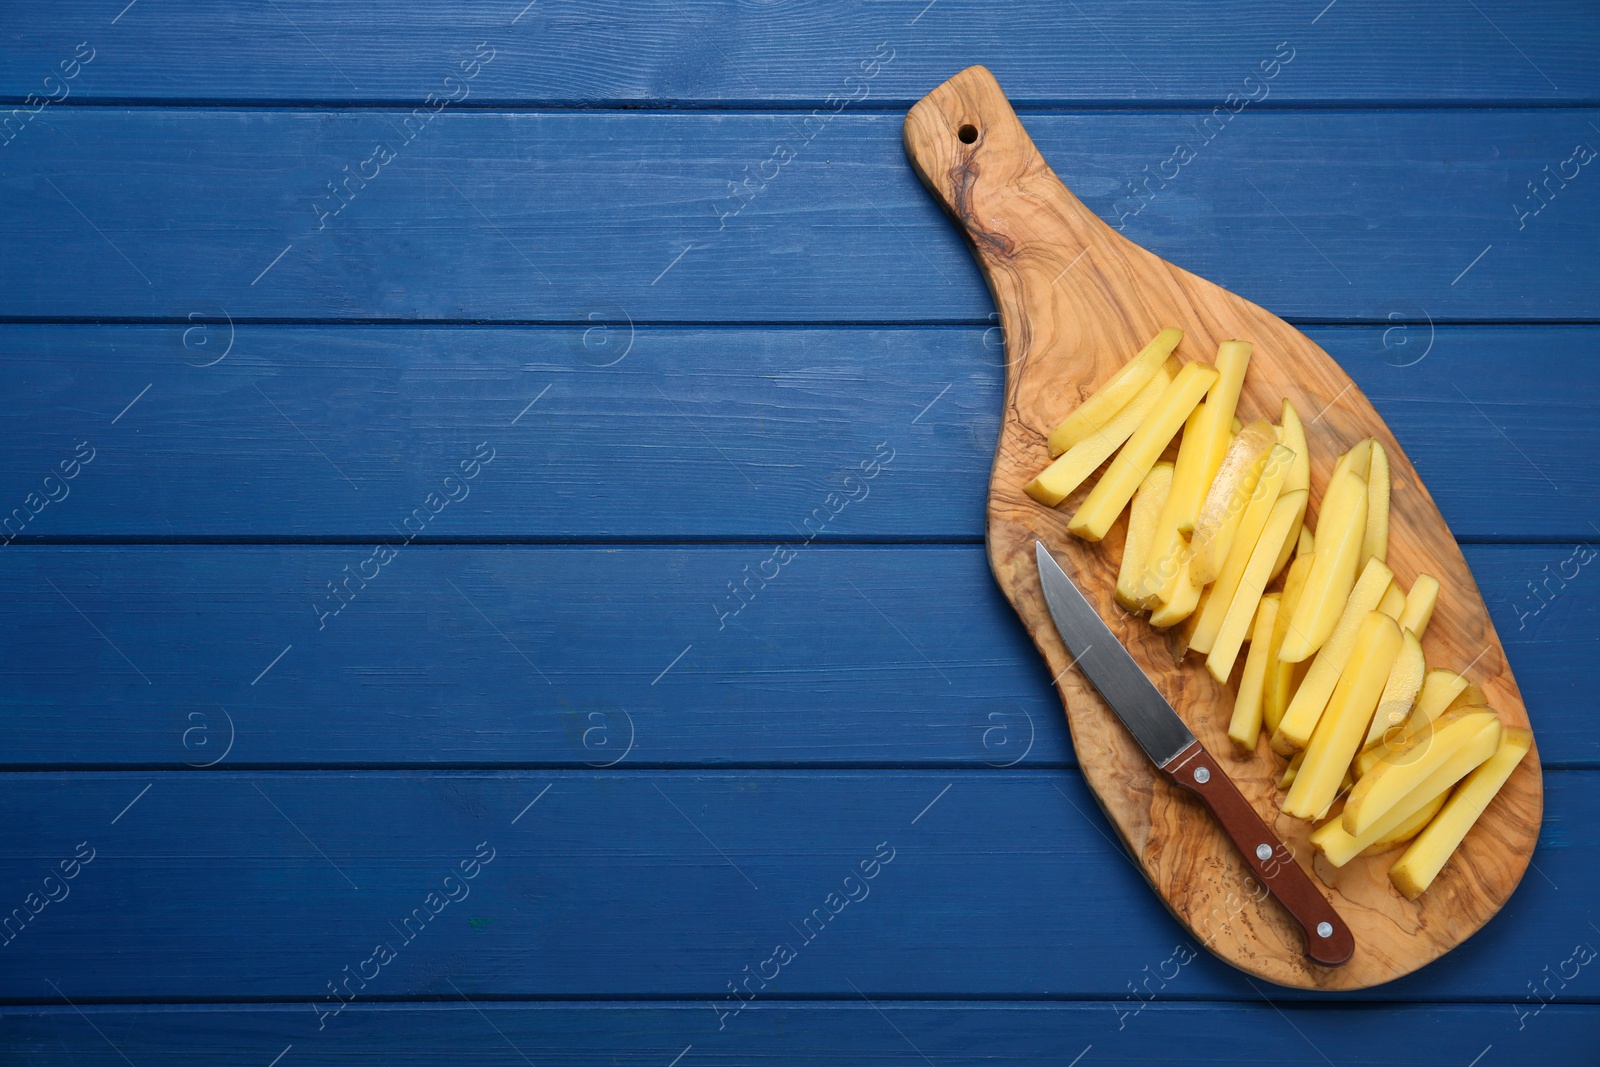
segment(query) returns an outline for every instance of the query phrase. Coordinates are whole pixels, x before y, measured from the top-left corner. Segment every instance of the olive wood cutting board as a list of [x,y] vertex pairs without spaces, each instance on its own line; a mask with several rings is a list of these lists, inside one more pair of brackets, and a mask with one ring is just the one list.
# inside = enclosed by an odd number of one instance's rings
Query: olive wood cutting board
[[[1312,824],[1279,813],[1282,759],[1270,753],[1264,734],[1253,757],[1241,757],[1226,738],[1235,687],[1216,684],[1196,657],[1175,663],[1173,639],[1120,608],[1112,598],[1126,522],[1121,519],[1100,544],[1069,536],[1066,523],[1096,479],[1054,509],[1035,502],[1022,489],[1049,461],[1045,439],[1054,426],[1165,326],[1185,331],[1177,356],[1210,363],[1223,339],[1249,340],[1255,347],[1238,409],[1239,418],[1277,420],[1284,397],[1302,414],[1311,452],[1313,502],[1319,500],[1337,456],[1364,437],[1376,437],[1388,452],[1393,483],[1388,563],[1405,587],[1423,572],[1441,581],[1438,605],[1423,641],[1429,668],[1449,667],[1481,685],[1506,725],[1528,726],[1526,709],[1473,576],[1434,501],[1381,417],[1341,368],[1316,344],[1272,313],[1143,249],[1121,236],[1070,193],[1040,155],[989,70],[972,66],[938,87],[910,110],[904,125],[905,150],[917,174],[960,227],[990,287],[1004,330],[1007,369],[1003,414],[988,496],[986,537],[991,570],[1042,653],[1059,690],[1084,778],[1155,891],[1201,944],[1244,972],[1286,986],[1334,990],[1368,987],[1403,976],[1449,951],[1489,920],[1507,900],[1529,864],[1542,818],[1542,782],[1537,752],[1530,752],[1428,891],[1410,903],[1391,886],[1387,873],[1400,851],[1356,859],[1340,870],[1315,855],[1307,840]],[[1302,932],[1250,878],[1246,865],[1198,800],[1166,783],[1070,659],[1044,604],[1034,556],[1035,538],[1045,543],[1180,715],[1311,875],[1356,936],[1355,955],[1343,966],[1321,967],[1304,956]]]

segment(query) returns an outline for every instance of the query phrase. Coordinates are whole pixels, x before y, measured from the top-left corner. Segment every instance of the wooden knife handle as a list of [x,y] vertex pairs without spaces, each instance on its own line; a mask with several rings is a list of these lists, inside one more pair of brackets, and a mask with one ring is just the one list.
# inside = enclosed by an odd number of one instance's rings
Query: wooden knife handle
[[1197,739],[1159,770],[1171,783],[1200,797],[1260,881],[1303,930],[1307,957],[1324,966],[1337,966],[1349,960],[1354,950],[1353,934],[1289,851],[1262,819],[1207,750]]

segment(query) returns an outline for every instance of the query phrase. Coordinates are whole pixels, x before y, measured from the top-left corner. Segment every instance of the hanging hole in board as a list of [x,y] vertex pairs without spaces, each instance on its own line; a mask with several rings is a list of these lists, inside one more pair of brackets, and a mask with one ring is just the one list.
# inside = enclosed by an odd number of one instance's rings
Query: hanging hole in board
[[970,124],[964,124],[958,130],[958,137],[961,142],[965,144],[972,144],[977,140],[978,132],[975,126]]

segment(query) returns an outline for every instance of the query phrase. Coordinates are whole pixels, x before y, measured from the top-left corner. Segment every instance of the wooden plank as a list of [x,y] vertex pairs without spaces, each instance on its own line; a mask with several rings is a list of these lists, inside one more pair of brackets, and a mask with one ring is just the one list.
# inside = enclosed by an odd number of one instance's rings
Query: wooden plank
[[[999,333],[979,327],[869,329],[640,327],[502,328],[213,326],[0,326],[0,385],[11,400],[1,417],[0,538],[383,538],[482,441],[497,452],[467,500],[423,531],[421,539],[780,539],[878,454],[894,458],[816,538],[978,538],[1000,403]],[[1308,329],[1366,391],[1416,464],[1458,539],[1591,539],[1589,503],[1600,491],[1600,383],[1584,369],[1599,336],[1594,327],[1433,327],[1425,321],[1382,327]],[[86,440],[95,457],[50,503],[42,479],[71,457]],[[1077,395],[1066,384],[1054,402],[1063,414]]]
[[[593,311],[632,321],[983,321],[993,306],[958,238],[920,188],[902,155],[899,111],[837,115],[826,122],[791,113],[554,113],[136,109],[60,108],[5,148],[4,179],[14,210],[0,233],[0,254],[15,270],[0,296],[0,317],[167,319],[180,322],[197,312],[256,318],[586,321]],[[1092,210],[1156,253],[1288,317],[1386,322],[1392,312],[1438,321],[1591,320],[1600,211],[1573,145],[1600,143],[1594,110],[1467,110],[1378,111],[1247,111],[1207,129],[1204,112],[1039,114],[1029,124],[1042,152]],[[1526,184],[1562,169],[1537,216]],[[1186,164],[1170,162],[1180,141],[1195,153]]]
[[[726,587],[773,556],[771,545],[711,547],[407,547],[320,629],[318,610],[332,610],[325,583],[359,571],[372,550],[362,546],[9,547],[0,592],[17,609],[0,618],[0,648],[10,649],[8,683],[0,695],[0,746],[6,766],[202,765],[224,757],[226,766],[380,764],[606,764],[626,756],[628,765],[767,763],[1069,765],[1074,759],[1049,673],[995,587],[980,546],[808,547],[763,585],[752,581],[746,607],[718,623],[739,604]],[[1569,545],[1468,547],[1467,553],[1536,723],[1542,760],[1557,766],[1595,766],[1600,759],[1600,731],[1585,681],[1570,665],[1588,655],[1600,630],[1592,560]]]
[[135,1063],[261,1066],[288,1048],[282,1062],[435,1064],[449,1060],[508,1067],[531,1063],[667,1066],[677,1055],[679,1067],[727,1061],[763,1067],[828,1063],[988,1063],[1060,1067],[1081,1052],[1085,1062],[1141,1065],[1193,1063],[1195,1048],[1225,1049],[1228,1063],[1317,1067],[1326,1063],[1378,1063],[1393,1055],[1397,1032],[1416,1045],[1405,1061],[1416,1067],[1461,1067],[1492,1047],[1509,1059],[1579,1062],[1600,1016],[1593,1004],[1456,1005],[1350,1006],[1331,1012],[1313,1006],[1166,1002],[1182,992],[1185,955],[1168,952],[1136,977],[1149,987],[1097,1002],[917,1002],[874,998],[872,1002],[757,1001],[719,1031],[705,1003],[652,1002],[355,1004],[321,1031],[303,1005],[85,1006],[81,1016],[70,1006],[0,1008],[9,1047],[38,1067],[125,1067],[121,1053]]
[[[997,71],[1012,98],[1025,104],[1221,103],[1230,91],[1269,104],[1597,100],[1600,85],[1584,46],[1600,29],[1593,7],[1572,0],[1529,8],[1504,0],[1481,0],[1477,11],[1441,2],[1409,4],[1376,20],[1351,7],[1289,9],[1259,0],[1225,7],[1085,0],[1075,7],[1033,1],[996,8],[963,0],[913,0],[845,9],[817,2],[759,5],[691,0],[631,4],[624,9],[592,2],[528,8],[519,0],[458,10],[417,3],[325,5],[300,0],[220,12],[196,0],[132,8],[20,11],[7,20],[8,53],[0,91],[18,102],[28,93],[62,92],[41,82],[81,39],[92,42],[96,57],[70,85],[68,100],[421,101],[486,40],[496,52],[472,83],[470,100],[537,105],[649,104],[659,106],[760,103],[814,106],[833,93],[858,105],[904,107],[966,64],[982,63]],[[1270,80],[1259,77],[1275,54],[1293,56]],[[891,56],[865,80],[862,61]]]
[[[57,895],[7,943],[0,997],[50,1001],[47,977],[78,1003],[103,998],[281,998],[338,1009],[327,986],[365,969],[360,999],[418,996],[667,996],[719,1001],[784,943],[794,952],[764,993],[787,996],[904,996],[1100,997],[1123,994],[1186,939],[1117,847],[1076,771],[972,772],[261,772],[14,773],[1,780],[0,868],[14,908],[45,888]],[[1495,921],[1426,971],[1359,995],[1366,1000],[1519,1000],[1593,935],[1584,886],[1596,876],[1596,856],[1571,834],[1600,818],[1596,771],[1548,772],[1548,829],[1537,867]],[[1183,968],[1183,997],[1254,1000],[1261,989],[1189,942],[1198,955]],[[76,855],[93,855],[70,882],[45,884],[46,873]],[[1215,916],[1215,936],[1229,937],[1243,910]],[[1564,993],[1595,995],[1593,973]],[[363,967],[382,943],[387,962]],[[1274,1000],[1312,995],[1273,989]]]

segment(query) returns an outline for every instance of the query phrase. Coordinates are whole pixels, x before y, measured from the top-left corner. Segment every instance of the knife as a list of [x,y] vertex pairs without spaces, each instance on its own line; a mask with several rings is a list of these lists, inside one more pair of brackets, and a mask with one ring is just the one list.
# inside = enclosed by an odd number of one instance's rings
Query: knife
[[1036,540],[1037,563],[1043,592],[1051,617],[1076,666],[1085,675],[1163,775],[1172,784],[1198,796],[1239,851],[1257,879],[1303,929],[1306,955],[1319,965],[1336,966],[1348,961],[1354,950],[1354,936],[1303,869],[1172,708],[1045,547]]

